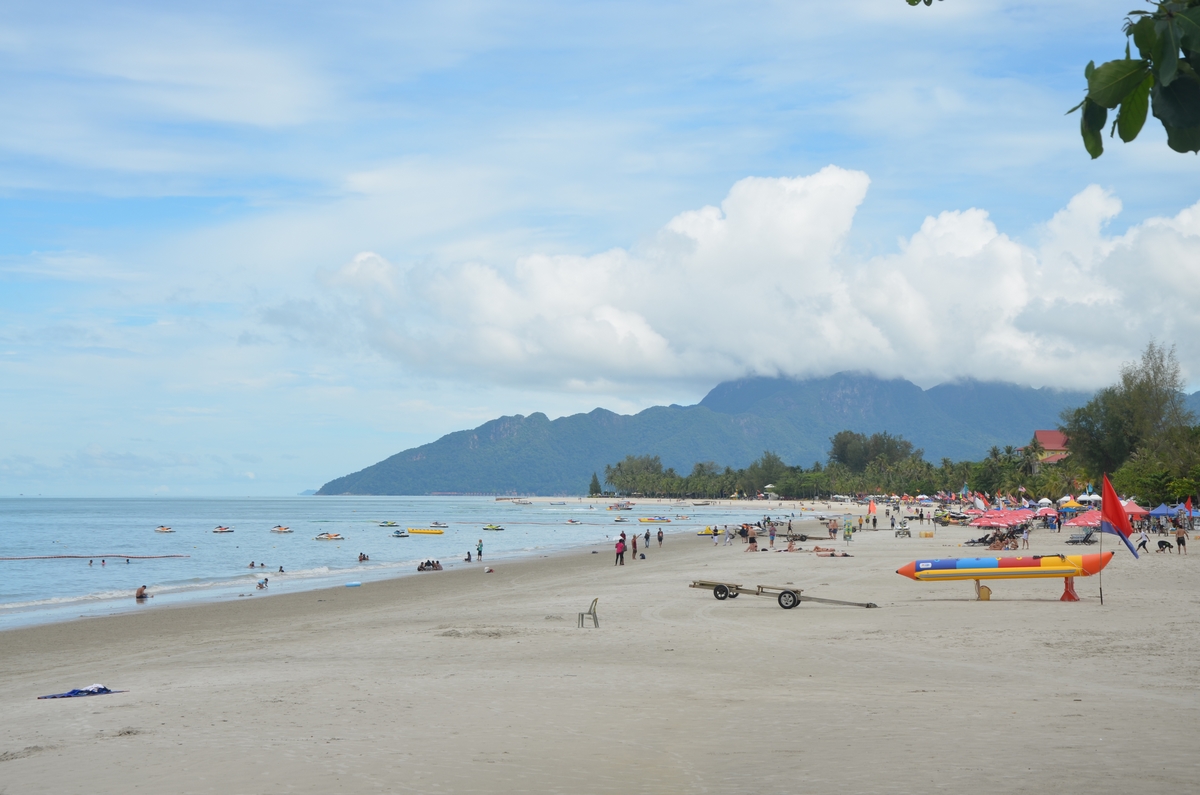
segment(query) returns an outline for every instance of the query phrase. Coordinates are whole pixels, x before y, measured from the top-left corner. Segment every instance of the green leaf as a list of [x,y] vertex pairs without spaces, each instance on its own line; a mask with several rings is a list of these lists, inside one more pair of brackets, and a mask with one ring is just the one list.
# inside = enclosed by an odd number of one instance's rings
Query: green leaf
[[1178,35],[1178,31],[1172,19],[1164,19],[1156,22],[1155,28],[1158,38],[1155,50],[1155,71],[1158,82],[1164,86],[1169,86],[1176,76],[1180,45]]
[[1085,129],[1098,133],[1103,130],[1107,117],[1107,109],[1102,106],[1095,103],[1089,99],[1085,101],[1082,115],[1081,124]]
[[1127,143],[1132,141],[1136,138],[1143,126],[1148,113],[1150,89],[1153,83],[1153,76],[1148,74],[1141,83],[1125,97],[1120,106],[1116,122],[1116,127],[1118,134],[1122,141]]
[[1167,133],[1168,146],[1175,151],[1182,153],[1193,152],[1200,152],[1200,126],[1188,128],[1178,128],[1170,126],[1164,123],[1163,125]]
[[1162,121],[1165,126],[1183,129],[1200,126],[1200,82],[1191,77],[1181,76],[1168,86],[1154,85],[1151,93],[1153,114]]
[[1094,61],[1090,61],[1085,68],[1084,75],[1086,79],[1090,79],[1095,69]]
[[1144,80],[1149,71],[1149,63],[1144,60],[1115,60],[1103,64],[1094,70],[1088,80],[1088,99],[1108,109],[1117,107],[1129,92],[1138,87]]
[[1101,134],[1097,132],[1081,127],[1081,133],[1084,145],[1086,150],[1093,160],[1099,157],[1103,154],[1103,143]]
[[1176,15],[1175,19],[1180,35],[1180,42],[1183,49],[1191,51],[1200,50],[1200,6]]
[[1154,28],[1154,20],[1146,15],[1131,27],[1134,43],[1143,59],[1152,60],[1157,37]]
[[1100,157],[1103,152],[1102,132],[1107,116],[1107,109],[1089,100],[1085,100],[1083,112],[1081,116],[1081,134],[1085,148],[1093,159]]

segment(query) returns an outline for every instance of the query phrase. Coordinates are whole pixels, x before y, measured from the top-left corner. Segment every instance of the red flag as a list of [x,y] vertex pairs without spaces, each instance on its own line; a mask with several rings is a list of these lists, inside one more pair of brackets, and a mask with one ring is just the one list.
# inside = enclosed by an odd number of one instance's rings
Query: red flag
[[1120,537],[1134,557],[1139,558],[1132,543],[1131,538],[1133,531],[1128,517],[1106,474],[1103,477],[1100,531],[1116,535]]

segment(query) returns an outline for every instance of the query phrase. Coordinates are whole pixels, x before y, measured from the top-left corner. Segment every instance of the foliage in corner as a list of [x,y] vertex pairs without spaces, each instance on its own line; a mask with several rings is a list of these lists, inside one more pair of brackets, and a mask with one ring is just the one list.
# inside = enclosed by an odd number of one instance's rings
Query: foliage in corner
[[1084,70],[1088,85],[1086,98],[1068,113],[1081,110],[1081,133],[1085,148],[1094,160],[1103,153],[1102,133],[1110,110],[1118,110],[1109,133],[1128,143],[1139,135],[1149,110],[1161,122],[1167,134],[1168,147],[1180,153],[1200,151],[1200,0],[1158,1],[1155,11],[1132,10],[1126,18],[1124,30],[1141,57],[1133,59],[1128,39],[1124,58],[1107,62],[1097,67],[1092,61]]
[[[1133,10],[1125,17],[1124,30],[1127,39],[1124,58],[1097,65],[1090,61],[1084,71],[1088,91],[1083,101],[1067,112],[1081,111],[1080,128],[1085,149],[1094,160],[1103,154],[1103,133],[1110,109],[1118,112],[1108,132],[1127,143],[1135,139],[1142,129],[1149,111],[1161,122],[1167,134],[1168,147],[1179,153],[1200,151],[1200,0],[1158,0],[1153,11]],[[910,6],[932,5],[932,0],[906,0]],[[1140,58],[1132,59],[1129,39],[1138,52]]]

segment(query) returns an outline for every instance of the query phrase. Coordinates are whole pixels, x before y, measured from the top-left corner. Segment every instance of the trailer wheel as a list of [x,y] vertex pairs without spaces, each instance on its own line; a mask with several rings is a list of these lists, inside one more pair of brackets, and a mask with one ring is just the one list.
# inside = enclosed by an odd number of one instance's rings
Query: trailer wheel
[[781,608],[786,609],[791,609],[801,602],[797,594],[789,590],[785,590],[780,593],[778,597],[778,602]]
[[735,591],[730,591],[728,595],[730,599],[733,599],[739,597],[739,593]]
[[729,597],[730,593],[729,588],[723,584],[719,584],[714,587],[714,595],[717,600],[724,600]]
[[809,539],[807,535],[803,533],[799,535],[799,539],[800,541],[805,542]]

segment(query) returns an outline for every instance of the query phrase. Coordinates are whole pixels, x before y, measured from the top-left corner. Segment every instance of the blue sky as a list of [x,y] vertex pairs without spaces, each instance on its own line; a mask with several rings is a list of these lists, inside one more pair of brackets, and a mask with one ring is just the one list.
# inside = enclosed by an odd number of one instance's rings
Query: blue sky
[[0,400],[0,494],[291,494],[492,416],[694,402],[718,381],[749,373],[808,375],[862,368],[928,385],[963,376],[1075,387],[1102,386],[1152,338],[1176,344],[1189,381],[1200,381],[1194,312],[1200,264],[1200,160],[1170,152],[1153,118],[1139,139],[1090,162],[1079,141],[1077,117],[1062,115],[1081,98],[1084,64],[1121,55],[1123,2],[1017,2],[952,0],[914,9],[900,0],[859,3],[256,3],[6,3],[0,20]]

